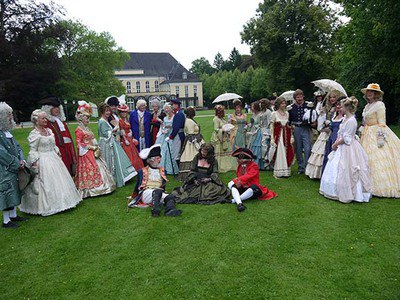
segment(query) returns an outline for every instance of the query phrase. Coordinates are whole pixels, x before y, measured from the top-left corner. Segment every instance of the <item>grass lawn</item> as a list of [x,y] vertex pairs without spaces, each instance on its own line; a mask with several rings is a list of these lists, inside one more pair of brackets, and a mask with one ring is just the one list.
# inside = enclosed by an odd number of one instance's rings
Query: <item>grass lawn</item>
[[[207,299],[214,298],[265,299],[400,299],[400,199],[373,199],[367,204],[343,204],[328,200],[318,194],[319,182],[297,174],[288,179],[274,179],[269,171],[261,174],[261,182],[277,192],[279,196],[271,201],[249,201],[245,213],[238,213],[235,206],[229,204],[209,206],[180,205],[184,215],[176,218],[152,218],[148,209],[125,210],[125,197],[132,192],[135,180],[108,196],[86,199],[74,209],[49,217],[33,216],[17,230],[1,230],[0,239],[2,254],[0,261],[0,299],[7,299]],[[211,138],[212,117],[198,117],[205,139]],[[27,155],[28,147],[26,139],[30,129],[16,129],[14,134]],[[220,175],[226,183],[235,176],[232,172]],[[180,184],[170,176],[169,191]],[[400,135],[400,126],[395,126],[394,130]],[[91,128],[97,131],[94,123]]]

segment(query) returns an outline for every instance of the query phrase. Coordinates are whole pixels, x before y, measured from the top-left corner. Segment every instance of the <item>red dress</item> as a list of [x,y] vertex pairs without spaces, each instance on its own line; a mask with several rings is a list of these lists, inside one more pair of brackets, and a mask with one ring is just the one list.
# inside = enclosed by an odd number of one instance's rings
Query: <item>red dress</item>
[[[103,182],[100,170],[96,162],[93,150],[89,150],[83,155],[78,157],[76,172],[76,175],[74,179],[78,190],[92,189],[101,186]],[[83,150],[92,145],[92,142],[95,138],[93,132],[87,132],[83,130],[78,126],[75,131],[77,147],[79,152],[79,148],[82,146]]]
[[[56,121],[52,122],[48,120],[47,126],[53,133],[55,138],[56,146],[60,149],[61,157],[70,174],[73,176],[74,166],[76,162],[76,154],[70,131],[69,130],[66,122],[62,122],[66,130],[62,132]],[[64,138],[68,139],[72,142],[68,143],[65,143]]]
[[121,118],[120,117],[119,122],[120,130],[122,131],[123,129],[123,135],[121,135],[121,145],[128,157],[136,171],[137,171],[143,168],[144,166],[142,159],[139,156],[138,151],[136,146],[138,143],[137,141],[134,143],[132,135],[131,127],[130,123],[125,121]]
[[273,198],[277,196],[277,195],[274,191],[270,190],[266,187],[260,185],[259,180],[259,166],[255,162],[251,161],[244,165],[240,164],[237,169],[237,178],[233,180],[235,184],[238,188],[248,188],[253,184],[257,185],[260,190],[261,190],[262,194],[258,199],[261,200],[268,200]]

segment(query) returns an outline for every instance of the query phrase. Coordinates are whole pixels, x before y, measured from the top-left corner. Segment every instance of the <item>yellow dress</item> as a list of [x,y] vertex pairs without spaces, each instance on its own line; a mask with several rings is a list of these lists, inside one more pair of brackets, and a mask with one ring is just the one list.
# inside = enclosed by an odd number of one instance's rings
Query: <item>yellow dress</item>
[[[363,112],[364,126],[361,137],[361,143],[368,155],[370,172],[372,177],[372,195],[380,197],[391,197],[400,198],[400,140],[396,135],[386,124],[386,109],[383,101],[378,101],[367,104]],[[382,147],[378,147],[378,134],[385,139]]]

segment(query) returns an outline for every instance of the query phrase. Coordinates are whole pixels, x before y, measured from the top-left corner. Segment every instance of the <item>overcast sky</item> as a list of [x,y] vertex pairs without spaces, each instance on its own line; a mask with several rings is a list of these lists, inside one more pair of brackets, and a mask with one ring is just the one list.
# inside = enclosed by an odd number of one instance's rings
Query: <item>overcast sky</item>
[[129,52],[169,52],[184,66],[189,69],[193,60],[205,56],[213,65],[214,57],[219,51],[226,60],[234,46],[242,54],[251,54],[248,45],[241,43],[240,33],[243,29],[243,25],[252,17],[254,17],[260,0],[203,0],[199,1],[181,0],[115,0],[111,1],[87,0],[55,0],[54,2],[63,6],[66,10],[67,18],[78,20],[96,32],[107,31],[113,36],[117,44]]

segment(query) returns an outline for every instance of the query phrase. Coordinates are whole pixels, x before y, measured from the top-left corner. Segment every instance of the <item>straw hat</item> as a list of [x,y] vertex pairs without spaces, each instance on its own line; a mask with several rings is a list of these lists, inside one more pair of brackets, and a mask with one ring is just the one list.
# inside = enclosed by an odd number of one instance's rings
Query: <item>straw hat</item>
[[361,89],[361,92],[364,94],[366,94],[366,91],[369,90],[376,91],[382,94],[383,95],[384,93],[380,88],[379,84],[375,83],[370,83],[372,84],[367,84],[369,85],[365,88]]

